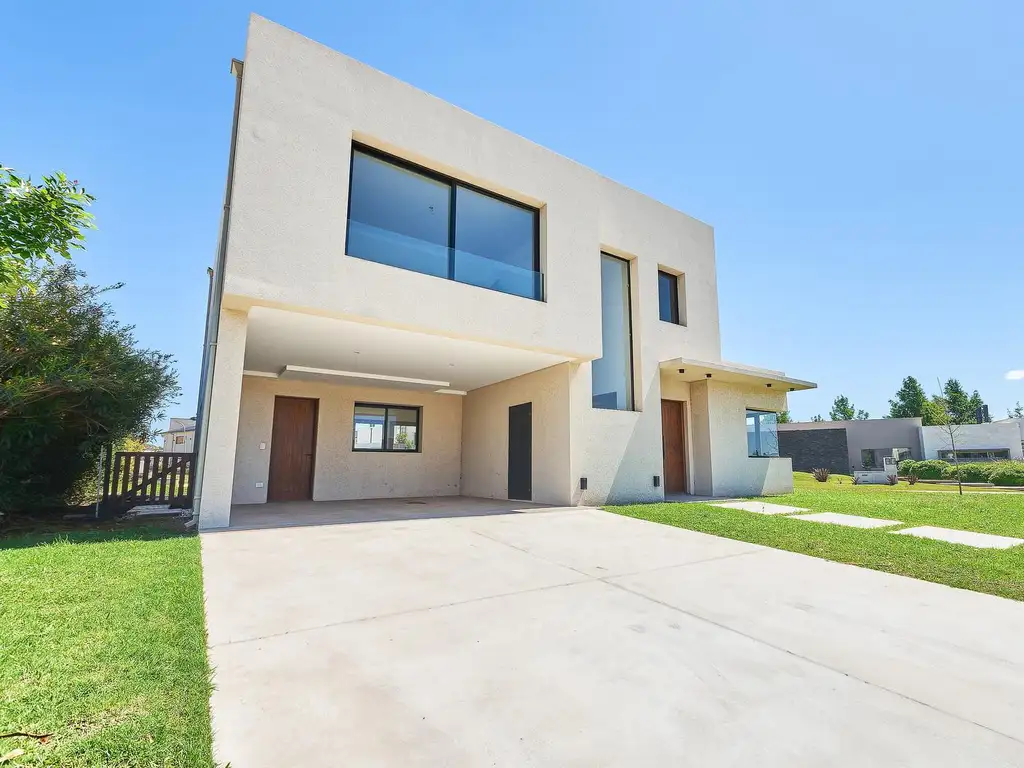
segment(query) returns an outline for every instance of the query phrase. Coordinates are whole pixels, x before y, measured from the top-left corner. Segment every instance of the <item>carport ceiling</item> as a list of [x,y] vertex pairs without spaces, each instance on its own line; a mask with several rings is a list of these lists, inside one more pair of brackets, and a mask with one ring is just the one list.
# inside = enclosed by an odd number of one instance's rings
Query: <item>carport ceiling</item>
[[569,359],[561,356],[355,322],[254,306],[249,314],[244,366],[246,370],[278,374],[287,366],[294,366],[448,382],[450,389],[467,391],[558,364]]

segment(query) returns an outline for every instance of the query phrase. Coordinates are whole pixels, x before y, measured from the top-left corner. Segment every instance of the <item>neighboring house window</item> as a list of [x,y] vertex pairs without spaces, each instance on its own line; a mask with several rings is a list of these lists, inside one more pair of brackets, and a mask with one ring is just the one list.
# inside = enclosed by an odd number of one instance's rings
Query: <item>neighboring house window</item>
[[184,435],[178,435],[174,437],[174,443],[179,445],[184,444],[185,440],[185,439]]
[[625,260],[602,252],[601,264],[602,358],[592,361],[592,407],[601,409],[632,410],[634,406],[633,387],[633,365],[630,284],[630,263]]
[[659,288],[659,314],[660,320],[674,324],[685,325],[685,318],[680,308],[682,293],[685,283],[685,277],[659,270],[658,274]]
[[354,413],[353,451],[379,451],[412,452],[420,451],[420,421],[421,411],[420,407],[356,403]]
[[[1008,460],[1010,457],[1010,449],[982,449],[958,450],[955,453],[955,459],[959,461],[989,461]],[[950,450],[939,451],[939,458],[945,460],[954,460],[954,452]]]
[[777,430],[777,414],[773,412],[767,412],[747,409],[746,414],[748,457],[779,457],[779,444]]
[[899,451],[898,452],[897,457],[897,461],[900,462],[912,458],[912,453],[911,449],[907,448],[900,448],[895,450]]
[[540,301],[543,295],[539,259],[539,212],[535,209],[367,148],[353,147],[346,249],[347,255]]

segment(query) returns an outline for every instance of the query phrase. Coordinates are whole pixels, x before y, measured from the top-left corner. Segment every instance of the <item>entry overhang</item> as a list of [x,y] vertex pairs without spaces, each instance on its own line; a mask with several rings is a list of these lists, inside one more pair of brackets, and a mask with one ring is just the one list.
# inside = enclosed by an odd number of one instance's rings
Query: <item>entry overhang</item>
[[785,376],[783,372],[746,366],[737,363],[723,362],[698,361],[682,358],[675,358],[659,362],[663,374],[673,376],[679,381],[692,382],[707,380],[743,385],[769,388],[781,391],[796,391],[813,389],[817,387],[815,383]]

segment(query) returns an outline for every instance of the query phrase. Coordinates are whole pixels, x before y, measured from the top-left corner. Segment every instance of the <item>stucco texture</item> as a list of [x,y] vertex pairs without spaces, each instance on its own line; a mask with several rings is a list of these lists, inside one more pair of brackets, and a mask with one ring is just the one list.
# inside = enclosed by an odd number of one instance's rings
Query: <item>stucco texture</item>
[[569,399],[570,365],[560,365],[471,391],[464,399],[462,429],[462,494],[469,496],[500,499],[508,498],[508,409],[511,405],[532,402],[532,475],[533,501],[562,505],[570,504],[572,493],[569,463]]
[[[238,430],[232,500],[236,505],[266,502],[275,395],[318,398],[319,405],[313,491],[314,501],[350,499],[460,495],[462,412],[462,397],[393,389],[341,386],[332,384],[246,376],[243,381]],[[422,406],[420,452],[353,452],[353,418],[355,402]]]

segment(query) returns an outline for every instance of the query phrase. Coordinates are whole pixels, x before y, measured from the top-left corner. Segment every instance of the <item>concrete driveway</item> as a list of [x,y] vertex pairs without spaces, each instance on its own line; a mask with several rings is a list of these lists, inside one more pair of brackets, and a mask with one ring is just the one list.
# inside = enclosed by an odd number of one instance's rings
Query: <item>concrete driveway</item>
[[429,515],[338,525],[227,531],[202,535],[209,637],[216,688],[212,701],[217,759],[233,766],[675,766],[1024,766],[1024,604],[585,509],[472,516],[454,501],[455,517]]

